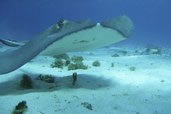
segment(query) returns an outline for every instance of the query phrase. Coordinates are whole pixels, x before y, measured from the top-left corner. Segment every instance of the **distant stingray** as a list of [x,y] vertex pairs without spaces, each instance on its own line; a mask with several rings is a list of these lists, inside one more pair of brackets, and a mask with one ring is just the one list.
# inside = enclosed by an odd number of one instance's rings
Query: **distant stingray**
[[10,50],[0,53],[0,74],[3,74],[11,72],[19,68],[28,62],[36,56],[39,55],[54,56],[52,55],[62,54],[67,52],[82,51],[88,50],[101,47],[115,43],[126,39],[131,35],[133,28],[133,24],[131,20],[126,16],[120,16],[100,23],[92,23],[91,21],[73,22],[65,20],[61,20],[56,24],[52,26],[44,32],[39,35],[23,45],[24,44],[17,43],[13,41],[4,40],[0,40],[3,44],[10,46],[19,46],[21,47],[11,50]]
[[0,42],[4,44],[5,45],[12,47],[17,47],[23,45],[24,45],[24,44],[16,41],[4,39],[0,39]]

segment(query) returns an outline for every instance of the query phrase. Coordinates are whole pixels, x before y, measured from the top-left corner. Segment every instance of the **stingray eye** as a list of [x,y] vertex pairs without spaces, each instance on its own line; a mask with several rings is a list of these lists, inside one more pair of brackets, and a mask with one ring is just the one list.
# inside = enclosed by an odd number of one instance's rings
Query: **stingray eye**
[[64,27],[68,22],[67,20],[62,19],[60,20],[59,21],[57,24],[58,25],[60,29]]
[[69,22],[66,20],[61,19],[61,20],[58,21],[57,24],[53,25],[50,30],[49,33],[49,35],[56,33],[64,27],[66,27],[67,26]]
[[62,19],[60,21],[59,19],[58,25],[61,29],[64,25],[64,21],[66,20]]
[[60,29],[59,25],[57,23],[55,26],[56,29]]

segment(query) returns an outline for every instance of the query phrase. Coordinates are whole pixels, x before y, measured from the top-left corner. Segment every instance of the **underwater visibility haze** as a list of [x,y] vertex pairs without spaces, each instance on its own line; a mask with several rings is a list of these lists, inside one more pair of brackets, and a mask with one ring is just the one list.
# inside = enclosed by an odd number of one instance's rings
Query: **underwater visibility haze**
[[0,104],[0,114],[170,114],[171,96],[170,97],[171,83],[171,73],[170,69],[171,65],[171,19],[170,10],[171,0],[108,0],[76,0],[72,1],[66,0],[1,0],[0,3]]
[[133,41],[144,42],[150,40],[150,42],[155,42],[159,43],[168,44],[170,33],[170,23],[171,15],[169,15],[171,1],[167,0],[142,0],[144,1],[136,0],[127,1],[121,0],[108,0],[106,1],[102,0],[98,0],[90,1],[92,0],[83,1],[77,0],[73,1],[61,0],[53,0],[49,2],[48,0],[40,0],[36,2],[33,0],[26,1],[20,0],[16,1],[16,0],[10,1],[12,0],[1,0],[0,6],[0,15],[1,13],[0,23],[1,37],[12,39],[29,39],[43,31],[51,25],[55,23],[60,19],[65,19],[77,21],[86,19],[90,19],[96,22],[99,22],[110,18],[114,16],[125,15],[129,16],[133,20],[135,24],[136,28],[135,32],[133,36],[134,40],[130,40]]

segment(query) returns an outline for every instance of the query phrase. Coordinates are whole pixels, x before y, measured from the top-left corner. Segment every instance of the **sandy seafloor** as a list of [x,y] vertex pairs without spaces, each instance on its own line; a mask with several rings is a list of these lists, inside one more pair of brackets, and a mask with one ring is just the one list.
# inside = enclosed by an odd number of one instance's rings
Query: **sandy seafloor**
[[[162,50],[162,54],[142,54],[138,53],[144,50],[144,48],[137,48],[126,46],[119,47],[104,48],[91,51],[71,53],[67,54],[71,56],[75,55],[84,57],[84,63],[90,67],[86,70],[74,70],[68,71],[67,68],[60,69],[58,68],[51,68],[50,65],[54,62],[54,58],[52,57],[39,56],[29,62],[19,69],[11,73],[0,76],[0,114],[10,114],[14,107],[21,101],[25,100],[27,103],[28,109],[25,114],[171,114],[171,50],[166,48]],[[19,83],[21,79],[22,74],[27,74],[32,77],[34,83],[34,89],[24,90],[19,89]],[[35,80],[35,77],[40,74],[48,74],[56,77],[56,82],[51,84]],[[73,72],[77,72],[78,76],[78,80],[75,86],[72,86],[71,76]],[[99,60],[102,65],[99,67],[95,67],[91,65],[94,60]],[[92,105],[92,111],[81,104],[86,102]],[[119,48],[118,50],[127,50],[127,54],[123,54],[116,49]],[[117,53],[121,56],[117,57],[113,57],[111,56],[116,53]],[[136,67],[135,71],[131,71],[129,67]],[[114,63],[114,67],[110,67],[112,62]],[[1,50],[3,49],[1,46]]]

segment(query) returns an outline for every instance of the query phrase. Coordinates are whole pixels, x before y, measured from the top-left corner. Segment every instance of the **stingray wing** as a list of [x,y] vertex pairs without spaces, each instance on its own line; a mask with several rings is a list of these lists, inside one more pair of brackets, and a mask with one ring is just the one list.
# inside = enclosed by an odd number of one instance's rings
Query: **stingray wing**
[[112,44],[123,40],[127,38],[130,34],[133,28],[133,26],[132,22],[129,18],[125,16],[121,16],[116,19],[112,19],[101,23],[92,23],[91,21],[75,22],[64,20],[59,21],[58,23],[52,26],[38,36],[34,38],[30,41],[24,45],[17,49],[13,51],[5,52],[0,54],[0,74],[3,74],[11,72],[17,69],[32,59],[36,56],[40,54],[43,55],[53,55],[74,51],[83,51],[95,48],[97,48]]

